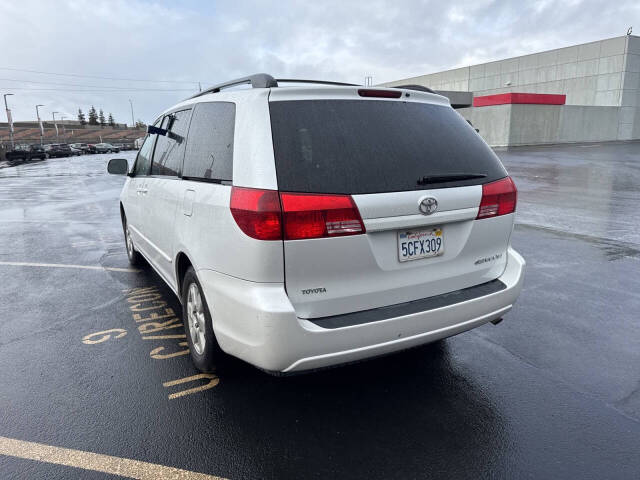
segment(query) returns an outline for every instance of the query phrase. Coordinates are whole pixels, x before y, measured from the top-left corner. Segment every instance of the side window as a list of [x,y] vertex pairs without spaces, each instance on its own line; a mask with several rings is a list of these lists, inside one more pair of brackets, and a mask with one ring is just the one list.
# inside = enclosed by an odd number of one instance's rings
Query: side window
[[153,152],[153,146],[155,142],[156,135],[147,135],[137,155],[135,164],[134,173],[135,176],[141,176],[148,175],[150,167],[151,161],[151,156]]
[[198,179],[208,179],[216,181],[232,181],[235,111],[235,104],[227,102],[216,102],[214,103],[199,103],[194,108],[189,132],[184,164],[183,176]]
[[158,137],[151,168],[151,175],[179,176],[182,164],[191,110],[183,110],[165,116],[162,123],[161,128],[168,130],[167,135]]

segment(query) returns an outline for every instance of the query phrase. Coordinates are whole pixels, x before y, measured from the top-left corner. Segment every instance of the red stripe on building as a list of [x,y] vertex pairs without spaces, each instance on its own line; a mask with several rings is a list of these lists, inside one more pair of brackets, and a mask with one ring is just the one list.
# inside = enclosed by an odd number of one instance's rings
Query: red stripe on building
[[531,104],[554,105],[564,105],[566,101],[566,95],[556,94],[515,93],[503,93],[505,94],[500,94],[481,96],[473,98],[473,106],[476,107],[507,104]]

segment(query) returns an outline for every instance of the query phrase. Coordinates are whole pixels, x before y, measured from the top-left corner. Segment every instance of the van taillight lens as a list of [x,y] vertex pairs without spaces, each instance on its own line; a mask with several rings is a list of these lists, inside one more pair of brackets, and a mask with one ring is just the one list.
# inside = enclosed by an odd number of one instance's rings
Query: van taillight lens
[[358,210],[350,195],[335,195],[292,193],[282,192],[280,196],[283,211],[284,239],[289,240],[318,238],[361,234],[365,233],[365,228]]
[[509,176],[497,181],[482,185],[482,197],[478,212],[477,219],[489,218],[512,213],[516,210],[517,190],[513,181]]
[[365,228],[357,208],[351,196],[347,195],[331,195],[276,192],[277,191],[236,187],[232,187],[230,206],[232,215],[240,229],[250,237],[262,240],[293,240],[364,234]]
[[261,240],[282,240],[281,212],[278,192],[271,190],[265,190],[237,187],[233,187],[231,193],[230,209],[233,217],[241,230],[250,237]]

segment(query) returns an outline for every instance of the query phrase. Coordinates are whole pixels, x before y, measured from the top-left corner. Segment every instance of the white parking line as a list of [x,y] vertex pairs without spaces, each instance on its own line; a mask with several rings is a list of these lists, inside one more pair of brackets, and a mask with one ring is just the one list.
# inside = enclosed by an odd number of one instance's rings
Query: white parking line
[[24,441],[0,436],[0,455],[8,456],[94,471],[136,479],[151,480],[159,479],[210,480],[225,480],[219,477],[146,462],[112,456]]
[[73,268],[77,269],[100,270],[134,273],[138,273],[140,270],[136,269],[111,267],[95,266],[85,265],[63,264],[38,263],[26,262],[14,262],[0,261],[0,265],[15,266],[37,267],[52,268]]

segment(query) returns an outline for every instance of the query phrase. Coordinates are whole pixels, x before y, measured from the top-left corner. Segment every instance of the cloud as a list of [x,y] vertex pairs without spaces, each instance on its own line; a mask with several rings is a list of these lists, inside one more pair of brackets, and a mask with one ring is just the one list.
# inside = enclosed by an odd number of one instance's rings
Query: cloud
[[[168,80],[177,83],[118,81],[46,75],[0,70],[0,82],[0,92],[17,87],[11,100],[15,120],[35,118],[35,103],[45,103],[45,112],[58,111],[74,117],[79,107],[86,111],[91,104],[113,113],[118,121],[130,121],[128,98],[133,99],[137,117],[150,122],[158,112],[194,92],[199,81],[203,86],[261,70],[279,76],[327,79],[363,83],[365,75],[373,75],[375,83],[625,34],[627,27],[634,23],[640,31],[640,5],[637,1],[601,2],[592,1],[550,2],[546,0],[535,2],[477,0],[456,2],[430,1],[399,2],[331,0],[320,2],[177,2],[105,0],[10,1],[0,0],[0,44],[4,45],[0,67],[134,79]],[[81,88],[23,82],[27,80],[88,85],[85,92],[63,92],[57,90]]]

